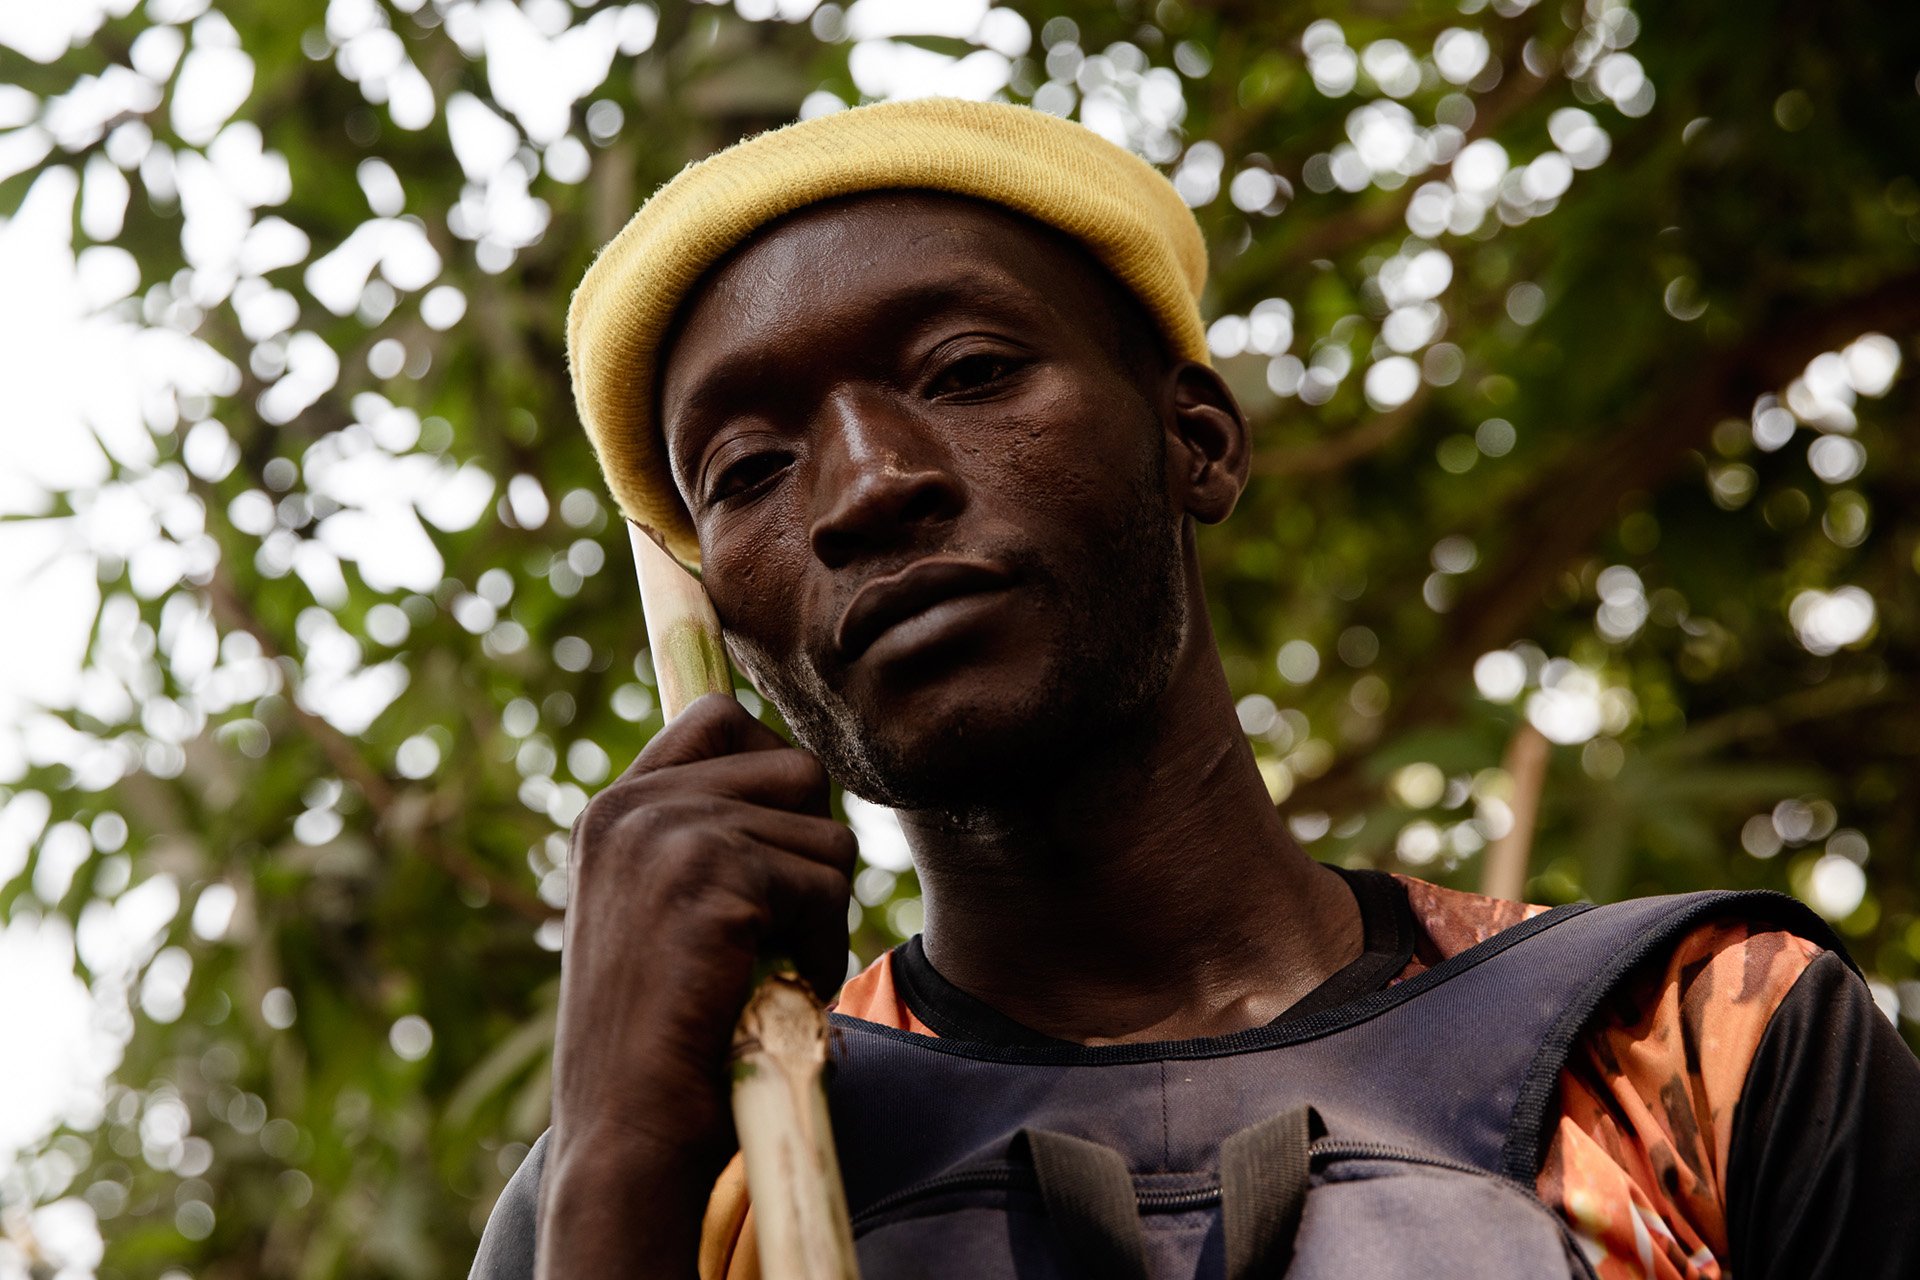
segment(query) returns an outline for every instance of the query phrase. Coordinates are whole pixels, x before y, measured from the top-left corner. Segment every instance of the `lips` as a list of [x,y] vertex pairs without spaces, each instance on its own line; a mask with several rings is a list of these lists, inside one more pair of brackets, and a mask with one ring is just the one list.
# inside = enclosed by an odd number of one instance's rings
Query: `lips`
[[895,573],[868,581],[849,603],[836,628],[835,642],[842,658],[849,663],[860,657],[881,635],[894,626],[951,599],[1003,589],[1012,583],[1012,575],[1002,567],[981,561],[937,556],[924,558]]

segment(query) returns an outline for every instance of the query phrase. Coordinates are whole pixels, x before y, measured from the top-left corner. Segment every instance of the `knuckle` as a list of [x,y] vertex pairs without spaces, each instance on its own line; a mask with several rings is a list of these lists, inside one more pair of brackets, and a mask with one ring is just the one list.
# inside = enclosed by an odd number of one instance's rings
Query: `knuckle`
[[686,708],[686,714],[696,715],[705,719],[726,718],[739,704],[732,696],[720,694],[716,691],[700,695]]
[[694,793],[680,797],[676,808],[687,824],[705,827],[718,827],[723,825],[733,806],[727,798],[707,793]]
[[667,823],[662,825],[641,843],[646,856],[667,878],[700,881],[707,879],[713,861],[712,846],[714,839],[713,834],[685,824]]
[[714,938],[724,945],[753,950],[771,927],[772,913],[768,902],[743,893],[736,887],[709,879],[694,877],[675,880],[660,901],[659,907],[695,935]]
[[597,818],[590,812],[583,812],[573,825],[569,838],[569,864],[576,876],[590,874],[605,858],[604,850],[610,842],[607,836],[611,823],[603,818]]
[[597,807],[591,803],[575,824],[573,843],[580,865],[595,865],[611,857],[628,857],[637,846],[644,847],[652,816],[647,810],[610,803]]
[[745,837],[731,827],[677,823],[665,827],[646,845],[646,855],[666,892],[696,898],[709,888],[721,887],[736,893],[752,882],[753,850]]
[[572,825],[570,836],[571,844],[576,853],[585,854],[602,843],[607,835],[624,817],[629,807],[617,788],[609,788],[592,797]]
[[715,816],[710,798],[698,795],[674,794],[656,794],[639,798],[620,818],[623,840],[645,851],[690,835],[697,835],[701,829],[711,824]]
[[645,773],[633,773],[619,777],[591,797],[572,827],[577,839],[595,840],[604,838],[616,828],[624,826],[646,812],[660,798],[661,790],[657,781]]
[[743,950],[757,950],[759,941],[769,933],[771,925],[771,914],[764,904],[755,904],[734,896],[726,895],[710,909],[707,918],[711,927],[724,942]]

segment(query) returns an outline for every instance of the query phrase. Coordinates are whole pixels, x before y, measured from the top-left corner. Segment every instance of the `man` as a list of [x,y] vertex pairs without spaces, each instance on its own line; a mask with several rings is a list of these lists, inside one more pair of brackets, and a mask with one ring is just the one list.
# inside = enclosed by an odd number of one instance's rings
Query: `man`
[[[706,698],[658,735],[576,826],[551,1131],[501,1199],[474,1274],[521,1275],[539,1275],[747,1276],[757,1264],[727,1116],[726,1047],[761,954],[787,953],[823,994],[839,982],[854,841],[828,814],[828,779],[900,811],[926,896],[926,931],[841,991],[842,1059],[832,1098],[868,1275],[1265,1274],[1293,1255],[1305,1274],[1359,1274],[1335,1261],[1415,1247],[1341,1224],[1356,1201],[1334,1184],[1397,1188],[1373,1219],[1430,1233],[1395,1274],[1535,1274],[1541,1258],[1611,1276],[1912,1275],[1920,1265],[1920,1070],[1816,920],[1761,903],[1645,908],[1628,934],[1616,908],[1567,919],[1377,873],[1336,873],[1299,850],[1266,796],[1213,645],[1195,553],[1195,527],[1226,519],[1248,479],[1248,424],[1206,359],[1197,306],[1205,259],[1194,221],[1156,171],[1075,125],[1010,106],[922,101],[865,108],[761,136],[689,169],[656,195],[589,271],[569,320],[576,398],[619,502],[702,570],[738,666],[794,726],[792,747],[725,698]],[[1249,1237],[1250,1205],[1280,1177],[1262,1113],[1285,1095],[1303,1195],[1312,1135],[1313,1189]],[[1504,1183],[1410,1178],[1450,1166]],[[1414,1150],[1354,1141],[1412,1133]],[[927,1195],[888,1183],[907,1167]]]

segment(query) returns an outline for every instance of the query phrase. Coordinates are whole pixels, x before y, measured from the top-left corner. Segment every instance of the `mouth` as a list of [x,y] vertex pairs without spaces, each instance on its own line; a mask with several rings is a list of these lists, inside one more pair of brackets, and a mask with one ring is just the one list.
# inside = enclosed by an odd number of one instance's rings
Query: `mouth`
[[847,606],[836,627],[835,644],[843,661],[851,663],[859,658],[885,632],[944,603],[957,598],[1004,589],[1013,582],[1010,571],[989,562],[942,556],[929,556],[897,572],[871,580],[862,587]]

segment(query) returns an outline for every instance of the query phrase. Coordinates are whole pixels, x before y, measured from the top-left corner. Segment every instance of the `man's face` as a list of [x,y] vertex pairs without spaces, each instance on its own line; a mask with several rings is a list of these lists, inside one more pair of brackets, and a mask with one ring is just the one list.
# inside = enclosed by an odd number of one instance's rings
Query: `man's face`
[[1119,732],[1164,690],[1189,627],[1179,502],[1169,491],[1158,370],[1124,369],[1112,291],[1089,256],[1048,231],[988,204],[934,194],[886,192],[809,208],[771,227],[726,261],[690,300],[663,365],[659,409],[674,474],[700,538],[704,578],[738,661],[835,777],[859,794],[904,808],[950,807],[971,793],[1040,784],[1061,753]]

